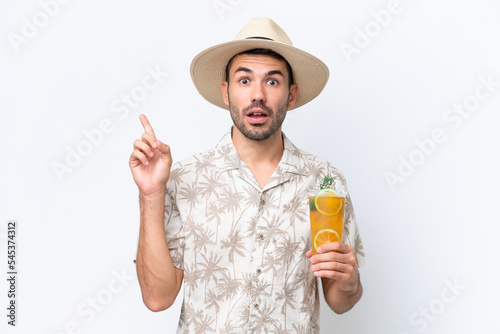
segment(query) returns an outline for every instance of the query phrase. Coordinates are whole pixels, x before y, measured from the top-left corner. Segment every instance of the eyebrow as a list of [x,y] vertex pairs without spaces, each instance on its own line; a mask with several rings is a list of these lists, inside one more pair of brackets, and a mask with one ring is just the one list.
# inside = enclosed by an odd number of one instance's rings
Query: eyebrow
[[[239,72],[245,72],[251,74],[254,72],[251,69],[243,67],[239,67],[235,70],[235,74]],[[283,77],[284,79],[284,74],[279,70],[272,70],[268,72],[267,72],[266,76],[279,75]]]

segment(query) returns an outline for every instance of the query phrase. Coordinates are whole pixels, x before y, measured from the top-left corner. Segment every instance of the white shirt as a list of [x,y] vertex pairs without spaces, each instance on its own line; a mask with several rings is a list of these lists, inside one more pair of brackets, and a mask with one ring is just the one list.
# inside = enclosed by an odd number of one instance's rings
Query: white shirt
[[[283,134],[284,150],[282,158],[266,186],[262,189],[248,168],[240,158],[228,131],[214,149],[194,156],[173,166],[167,186],[167,193],[165,205],[165,226],[168,245],[175,267],[184,270],[184,295],[178,333],[279,333],[289,331],[296,333],[319,333],[319,300],[317,284],[318,280],[310,269],[311,264],[305,255],[311,246],[308,196],[318,190],[318,183],[329,172],[338,180],[337,185],[346,189],[344,176],[326,161],[297,149]],[[343,236],[343,242],[354,248],[358,266],[365,265],[365,256],[350,198],[347,194]]]

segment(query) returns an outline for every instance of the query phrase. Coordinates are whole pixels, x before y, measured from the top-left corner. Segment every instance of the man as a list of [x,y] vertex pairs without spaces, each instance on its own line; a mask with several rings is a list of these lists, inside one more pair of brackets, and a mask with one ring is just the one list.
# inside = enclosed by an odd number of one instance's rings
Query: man
[[346,312],[361,298],[362,290],[358,269],[364,262],[364,254],[349,196],[347,197],[343,241],[322,245],[317,255],[311,255],[308,194],[317,190],[318,181],[330,173],[336,178],[338,187],[345,187],[344,177],[329,163],[296,148],[280,130],[287,111],[307,103],[320,93],[328,80],[328,69],[319,59],[292,46],[287,34],[269,18],[254,18],[249,21],[233,41],[217,45],[200,53],[192,62],[191,75],[200,94],[211,103],[229,110],[235,124],[214,149],[178,163],[173,167],[169,147],[158,140],[146,117],[140,116],[145,131],[141,139],[135,141],[129,164],[140,193],[141,222],[136,264],[143,300],[151,311],[161,311],[172,305],[184,280],[184,297],[178,333],[272,333],[276,332],[319,333],[319,303],[316,277],[321,277],[325,300],[336,313]]

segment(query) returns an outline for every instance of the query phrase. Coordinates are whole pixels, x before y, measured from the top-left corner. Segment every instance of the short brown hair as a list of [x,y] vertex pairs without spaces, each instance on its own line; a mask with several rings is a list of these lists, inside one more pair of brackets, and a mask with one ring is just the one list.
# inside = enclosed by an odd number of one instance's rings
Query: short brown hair
[[231,58],[226,66],[225,73],[225,79],[229,84],[229,74],[231,66],[235,57],[245,54],[262,55],[266,55],[274,58],[281,61],[285,62],[287,70],[289,77],[289,89],[294,82],[293,74],[291,66],[285,58],[279,54],[269,49],[261,48],[257,48],[242,52],[237,54]]

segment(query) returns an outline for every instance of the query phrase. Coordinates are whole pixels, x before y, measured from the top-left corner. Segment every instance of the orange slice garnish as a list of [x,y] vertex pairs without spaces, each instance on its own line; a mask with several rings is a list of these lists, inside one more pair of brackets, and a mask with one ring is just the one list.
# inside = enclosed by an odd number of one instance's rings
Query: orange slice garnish
[[338,214],[342,208],[342,201],[338,194],[335,190],[326,188],[320,191],[315,199],[315,206],[318,212],[326,216],[332,216]]
[[338,242],[340,241],[340,237],[338,233],[335,230],[331,229],[323,229],[319,231],[315,234],[314,241],[313,240],[314,248],[316,249],[321,245],[328,243],[334,242]]

